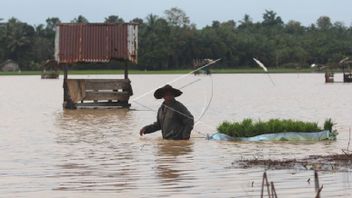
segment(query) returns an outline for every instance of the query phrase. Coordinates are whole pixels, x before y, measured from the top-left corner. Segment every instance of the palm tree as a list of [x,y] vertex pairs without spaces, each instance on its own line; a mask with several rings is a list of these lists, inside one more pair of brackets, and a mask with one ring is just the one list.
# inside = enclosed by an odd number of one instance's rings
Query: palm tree
[[154,27],[155,29],[156,23],[159,17],[156,15],[150,14],[146,17],[147,23],[147,28],[149,31],[153,31]]
[[19,21],[15,18],[11,18],[6,25],[6,44],[8,52],[8,57],[14,60],[17,60],[19,55],[25,53],[26,49],[30,47],[31,46],[32,36],[34,35],[34,31],[33,27]]

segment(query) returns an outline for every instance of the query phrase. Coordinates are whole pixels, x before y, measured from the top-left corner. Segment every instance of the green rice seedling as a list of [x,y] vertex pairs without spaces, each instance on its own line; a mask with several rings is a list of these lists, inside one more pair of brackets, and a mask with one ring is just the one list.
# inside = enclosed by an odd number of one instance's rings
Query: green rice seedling
[[329,130],[331,133],[331,137],[332,135],[333,139],[337,139],[336,138],[338,134],[337,130],[334,130],[333,127],[335,124],[335,122],[334,124],[331,118],[327,119],[326,119],[324,123],[324,130]]
[[327,119],[326,119],[324,123],[324,130],[328,130],[332,132],[332,128],[334,125],[334,124],[331,119],[331,118]]
[[[226,121],[222,123],[218,126],[218,132],[224,133],[233,137],[251,137],[262,134],[274,133],[287,132],[315,132],[322,131],[323,129],[319,127],[316,122],[309,122],[297,121],[289,119],[271,119],[267,121],[263,121],[259,120],[260,121],[255,122],[251,119],[247,118],[240,122],[232,122]],[[324,130],[329,130],[332,131],[333,124],[330,118],[324,122]]]

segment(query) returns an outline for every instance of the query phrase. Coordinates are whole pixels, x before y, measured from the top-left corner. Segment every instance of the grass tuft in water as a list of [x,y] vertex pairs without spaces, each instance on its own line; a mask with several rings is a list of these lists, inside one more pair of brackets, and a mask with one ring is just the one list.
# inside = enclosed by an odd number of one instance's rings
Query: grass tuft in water
[[328,130],[332,132],[332,128],[334,124],[331,119],[327,119],[324,124],[324,129],[320,128],[316,122],[307,122],[299,121],[288,119],[271,119],[268,121],[262,121],[260,120],[255,122],[251,119],[247,118],[240,122],[233,122],[225,121],[218,126],[218,131],[233,137],[252,137],[258,135],[271,133],[290,132],[316,132],[324,130]]

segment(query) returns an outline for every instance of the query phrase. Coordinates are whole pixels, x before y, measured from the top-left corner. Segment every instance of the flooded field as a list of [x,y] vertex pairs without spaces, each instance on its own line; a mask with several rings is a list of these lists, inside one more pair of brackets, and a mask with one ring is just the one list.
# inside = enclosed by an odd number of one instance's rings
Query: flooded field
[[[156,120],[156,111],[162,101],[153,99],[152,90],[180,76],[178,75],[130,75],[135,98],[150,92],[132,103],[131,110],[121,109],[91,110],[63,110],[62,105],[63,100],[62,75],[59,80],[41,80],[39,76],[0,76],[0,197],[259,197],[264,168],[257,167],[247,168],[238,168],[233,164],[242,159],[271,159],[275,160],[299,158],[305,158],[311,155],[323,155],[341,153],[341,149],[346,149],[349,139],[349,131],[352,127],[352,84],[325,84],[323,74],[271,74],[274,84],[270,80],[266,74],[226,74],[209,76],[189,76],[172,84],[176,87],[183,87],[184,94],[177,99],[188,107],[198,121],[190,141],[170,141],[162,140],[160,132],[140,137],[139,128]],[[290,118],[323,123],[326,118],[332,118],[339,133],[337,141],[331,142],[290,143],[284,142],[279,143],[263,142],[259,143],[219,142],[205,140],[206,135],[214,133],[218,124],[224,120],[240,120],[244,118],[262,119],[277,118]],[[268,171],[269,180],[274,181],[278,197],[315,197],[313,180],[314,174],[313,170],[296,169]],[[323,184],[322,197],[352,197],[352,174],[351,170],[320,172],[320,184]],[[72,76],[76,78],[122,78],[122,76]]]

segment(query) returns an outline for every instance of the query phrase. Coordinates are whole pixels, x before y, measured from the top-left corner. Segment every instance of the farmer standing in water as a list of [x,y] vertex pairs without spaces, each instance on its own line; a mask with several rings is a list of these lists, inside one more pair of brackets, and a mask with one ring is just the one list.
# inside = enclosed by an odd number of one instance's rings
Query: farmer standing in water
[[176,89],[169,85],[165,85],[165,86],[158,89],[154,92],[154,96],[157,100],[163,98],[164,100],[161,106],[158,110],[156,122],[153,123],[144,127],[140,130],[140,135],[151,133],[161,130],[164,139],[175,140],[188,140],[194,125],[194,120],[193,116],[183,104],[174,99],[181,95],[183,91]]

